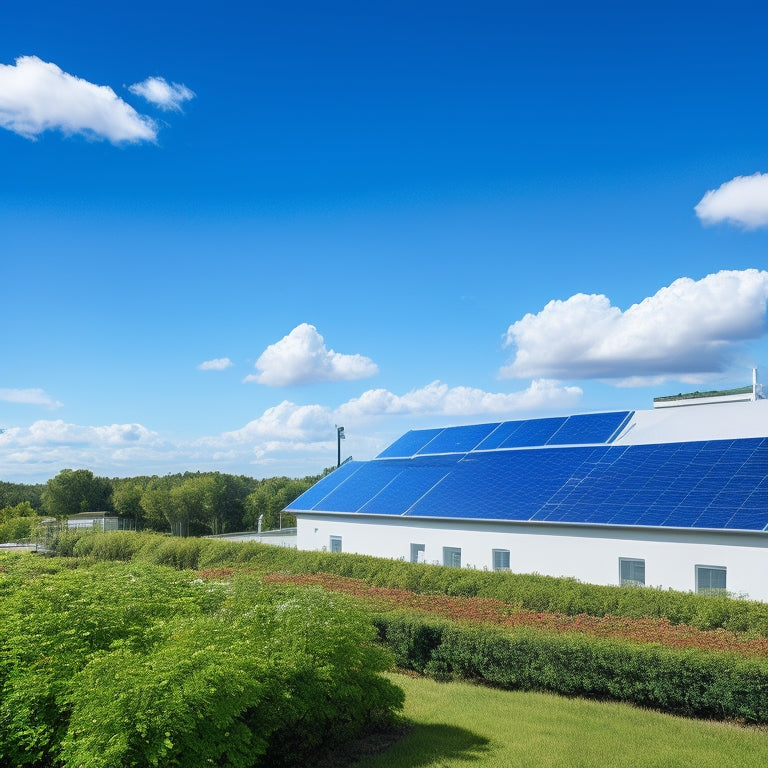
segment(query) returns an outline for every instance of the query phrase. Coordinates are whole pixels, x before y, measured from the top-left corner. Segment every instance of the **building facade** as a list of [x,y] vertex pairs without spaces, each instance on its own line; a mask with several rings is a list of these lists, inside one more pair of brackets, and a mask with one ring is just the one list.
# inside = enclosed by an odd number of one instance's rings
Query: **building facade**
[[725,590],[742,597],[768,601],[768,399],[719,400],[709,397],[704,405],[690,397],[654,410],[601,413],[410,431],[370,462],[349,462],[317,483],[287,508],[297,516],[298,549],[350,552],[452,566],[572,577],[595,584],[633,584],[700,592]]

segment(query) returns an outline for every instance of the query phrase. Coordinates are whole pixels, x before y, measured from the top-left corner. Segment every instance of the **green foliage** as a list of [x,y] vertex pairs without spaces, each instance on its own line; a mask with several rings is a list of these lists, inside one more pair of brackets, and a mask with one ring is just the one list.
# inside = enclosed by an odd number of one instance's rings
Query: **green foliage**
[[38,517],[23,517],[11,518],[0,524],[0,543],[9,542],[22,542],[29,541],[33,538],[33,534],[38,525]]
[[[379,674],[391,664],[388,654],[372,642],[376,634],[367,617],[349,601],[317,590],[264,587],[251,578],[225,583],[205,583],[188,572],[137,563],[102,563],[67,571],[59,560],[49,572],[19,558],[4,558],[0,570],[0,626],[0,765],[111,768],[118,765],[200,767],[212,764],[246,768],[267,761],[269,765],[304,764],[311,749],[357,734],[402,705],[402,692]],[[98,537],[80,539],[77,547],[96,549]]]
[[[573,580],[536,575],[478,571],[404,562],[354,554],[298,551],[255,543],[202,540],[193,548],[197,564],[188,555],[178,556],[185,567],[207,568],[242,564],[262,575],[273,572],[284,572],[293,574],[322,572],[360,579],[375,586],[406,589],[420,593],[495,598],[521,609],[570,615],[617,616],[666,618],[675,624],[688,624],[700,629],[724,629],[768,637],[768,603],[741,600],[722,595],[704,595],[649,588],[633,588],[590,585]],[[131,538],[128,533],[125,546],[133,548],[133,557],[151,562],[174,564],[173,546],[163,538]],[[113,536],[108,532],[97,536]]]
[[661,645],[592,638],[576,634],[554,634],[525,628],[509,631],[485,626],[469,626],[406,614],[386,614],[375,618],[381,639],[394,651],[398,665],[443,679],[458,678],[478,680],[509,689],[546,690],[561,694],[612,699],[690,716],[710,718],[737,718],[760,723],[768,723],[768,660],[741,657],[734,654],[672,649]]
[[64,469],[48,482],[42,496],[42,508],[47,515],[58,518],[65,518],[70,515],[82,512],[110,510],[112,487],[108,478],[95,477],[90,470],[80,470]]
[[36,484],[32,485],[0,481],[0,508],[16,506],[24,502],[28,503],[36,510],[41,510],[41,499],[42,493],[45,487],[43,484]]
[[270,530],[285,527],[295,526],[296,520],[294,515],[281,512],[284,508],[315,483],[320,477],[308,477],[300,480],[283,477],[276,477],[262,480],[254,491],[247,496],[244,503],[245,512],[243,518],[243,522],[246,529],[254,530],[258,528],[259,517],[263,516],[262,523],[262,530]]

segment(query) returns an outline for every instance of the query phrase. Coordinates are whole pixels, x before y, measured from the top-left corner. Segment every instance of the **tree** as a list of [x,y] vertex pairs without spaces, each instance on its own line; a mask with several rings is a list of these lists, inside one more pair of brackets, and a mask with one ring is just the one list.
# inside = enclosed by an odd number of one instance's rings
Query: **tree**
[[112,486],[109,479],[94,476],[90,470],[80,470],[64,469],[47,483],[42,495],[42,506],[45,513],[56,518],[63,518],[80,512],[101,511],[111,509],[111,500]]
[[257,529],[259,517],[263,515],[262,524],[262,530],[269,530],[295,524],[295,516],[287,513],[281,515],[283,509],[305,491],[315,482],[316,478],[293,479],[285,477],[276,477],[262,480],[257,488],[247,496],[244,503],[245,507],[243,521],[247,529]]
[[144,517],[144,511],[141,505],[141,500],[144,490],[141,485],[133,483],[121,483],[115,487],[113,491],[112,502],[114,508],[118,515],[124,518],[133,520],[135,529],[138,530]]
[[169,530],[170,524],[170,520],[168,516],[171,505],[170,489],[158,486],[157,482],[152,482],[143,493],[140,499],[140,505],[144,512],[146,521],[149,527],[155,530],[161,531],[165,531]]

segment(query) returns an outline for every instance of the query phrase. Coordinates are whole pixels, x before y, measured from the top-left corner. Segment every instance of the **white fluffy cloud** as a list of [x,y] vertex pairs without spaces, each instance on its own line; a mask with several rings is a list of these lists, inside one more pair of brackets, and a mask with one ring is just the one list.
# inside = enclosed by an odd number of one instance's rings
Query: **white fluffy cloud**
[[536,410],[546,408],[572,408],[581,398],[582,390],[576,386],[564,387],[555,381],[542,379],[532,382],[527,389],[512,393],[491,393],[475,388],[462,386],[450,387],[438,381],[400,396],[383,389],[370,390],[342,405],[338,410],[339,418],[361,416],[398,415],[432,415],[463,416],[486,415],[505,416],[516,412]]
[[768,298],[768,272],[751,269],[742,271],[721,271],[697,281],[681,278],[623,312],[604,295],[577,294],[564,301],[552,300],[537,314],[528,314],[510,326],[504,344],[515,349],[513,361],[499,371],[501,376],[510,378],[549,377],[559,379],[620,379],[628,381],[635,377],[677,377],[724,371],[742,341],[759,337],[766,333],[766,302]]
[[748,229],[768,226],[768,174],[756,173],[750,176],[739,176],[723,184],[716,190],[709,190],[695,207],[696,214],[705,225],[727,222]]
[[281,340],[267,347],[255,363],[255,367],[261,373],[248,375],[245,380],[273,386],[286,386],[327,381],[355,380],[375,375],[378,371],[377,365],[370,359],[358,354],[343,354],[327,349],[323,337],[312,324],[302,323]]
[[[173,459],[175,448],[163,440],[155,433],[138,424],[119,424],[99,426],[84,426],[68,423],[62,420],[39,420],[27,427],[10,428],[0,434],[0,473],[6,476],[52,476],[65,467],[86,467],[106,475],[137,474],[159,464],[166,464]],[[134,472],[135,467],[141,468]]]
[[53,409],[61,407],[62,403],[56,401],[42,389],[38,388],[16,389],[4,388],[0,388],[0,401],[19,404],[40,405]]
[[118,97],[110,87],[97,85],[62,71],[57,65],[43,61],[35,56],[24,56],[16,59],[15,65],[0,65],[0,126],[28,138],[34,138],[47,130],[59,130],[68,135],[81,134],[90,138],[105,139],[116,144],[124,142],[155,141],[157,134],[157,127],[153,120],[136,112],[131,106]]
[[194,92],[184,85],[176,83],[169,84],[163,77],[148,77],[145,81],[129,86],[129,91],[143,98],[164,110],[181,111],[181,104],[195,97]]
[[576,405],[582,394],[578,387],[564,387],[553,381],[535,381],[526,389],[511,394],[491,393],[468,387],[450,387],[438,381],[400,396],[382,389],[371,390],[335,409],[321,404],[298,404],[285,400],[238,429],[189,441],[172,442],[139,424],[118,424],[99,426],[82,426],[59,420],[40,420],[25,428],[11,428],[0,434],[0,477],[44,481],[66,467],[84,467],[104,476],[155,474],[198,469],[229,472],[301,476],[314,474],[336,462],[336,424],[345,424],[349,438],[344,447],[358,459],[371,458],[416,422],[433,427],[436,419],[443,423],[454,417],[494,417],[500,420],[528,410],[555,409],[566,410]]
[[232,362],[229,358],[225,357],[205,361],[197,366],[198,369],[206,371],[211,370],[215,370],[217,371],[224,370],[233,366]]

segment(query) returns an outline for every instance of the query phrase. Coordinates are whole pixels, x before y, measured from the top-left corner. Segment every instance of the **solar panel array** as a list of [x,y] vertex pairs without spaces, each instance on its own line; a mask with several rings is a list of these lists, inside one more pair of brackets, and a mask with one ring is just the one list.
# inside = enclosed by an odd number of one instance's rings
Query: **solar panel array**
[[351,463],[342,468],[348,476],[332,487],[327,483],[334,473],[290,505],[289,509],[435,517],[566,522],[762,530],[768,525],[768,440],[744,440],[640,446],[509,451],[458,458],[452,464],[396,460],[384,462]]
[[553,445],[571,445],[600,444],[610,442],[629,420],[634,412],[630,411],[614,412],[502,422],[439,429],[417,430],[410,431],[382,452],[377,458],[406,458],[411,456],[455,452],[464,452]]

